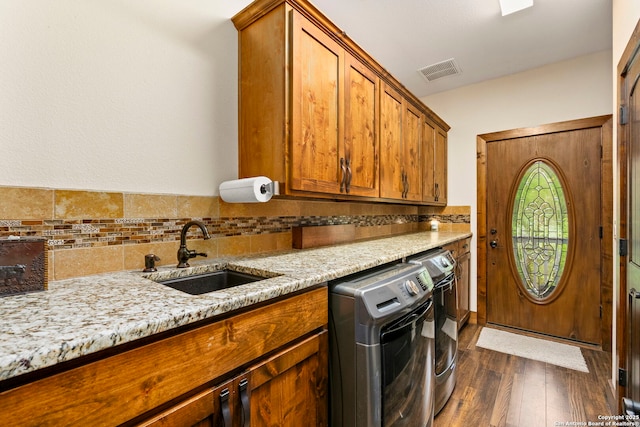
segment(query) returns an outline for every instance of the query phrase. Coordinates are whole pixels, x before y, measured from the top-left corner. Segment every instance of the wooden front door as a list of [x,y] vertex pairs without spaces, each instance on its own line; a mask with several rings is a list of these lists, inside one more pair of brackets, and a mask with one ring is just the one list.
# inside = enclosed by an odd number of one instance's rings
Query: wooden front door
[[590,126],[584,121],[576,121],[574,126],[566,126],[565,130],[523,135],[517,131],[504,132],[503,138],[495,135],[486,146],[486,282],[487,322],[589,343],[601,344],[601,158],[602,126]]

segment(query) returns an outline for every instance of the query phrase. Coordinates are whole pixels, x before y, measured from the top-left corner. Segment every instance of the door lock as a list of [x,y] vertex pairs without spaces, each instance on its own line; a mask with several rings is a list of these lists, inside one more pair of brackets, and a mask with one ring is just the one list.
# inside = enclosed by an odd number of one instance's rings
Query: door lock
[[495,240],[491,241],[490,244],[491,248],[496,248],[498,246],[498,242]]

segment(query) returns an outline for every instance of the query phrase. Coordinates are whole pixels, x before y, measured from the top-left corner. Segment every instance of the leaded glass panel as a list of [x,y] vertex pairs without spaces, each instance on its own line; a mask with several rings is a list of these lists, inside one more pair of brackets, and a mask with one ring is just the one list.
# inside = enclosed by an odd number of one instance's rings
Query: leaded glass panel
[[538,160],[529,166],[523,175],[513,202],[512,229],[513,249],[516,267],[523,286],[533,298],[541,300],[550,296],[556,288],[563,272],[567,254],[569,231],[569,220],[564,192],[561,182],[553,167],[543,160]]

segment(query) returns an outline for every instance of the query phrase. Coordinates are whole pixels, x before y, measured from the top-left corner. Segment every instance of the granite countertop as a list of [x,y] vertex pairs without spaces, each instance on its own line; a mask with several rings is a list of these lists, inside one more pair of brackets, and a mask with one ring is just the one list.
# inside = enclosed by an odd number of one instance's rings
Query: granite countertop
[[[471,236],[471,233],[439,232],[419,232],[405,235],[307,250],[293,250],[281,253],[248,257],[239,257],[192,262],[192,267],[182,269],[163,267],[155,273],[127,272],[112,273],[51,282],[47,291],[0,298],[0,381],[14,377],[174,328],[219,315],[297,291]],[[226,268],[269,278],[229,289],[196,296],[188,294],[151,281],[218,270]]]

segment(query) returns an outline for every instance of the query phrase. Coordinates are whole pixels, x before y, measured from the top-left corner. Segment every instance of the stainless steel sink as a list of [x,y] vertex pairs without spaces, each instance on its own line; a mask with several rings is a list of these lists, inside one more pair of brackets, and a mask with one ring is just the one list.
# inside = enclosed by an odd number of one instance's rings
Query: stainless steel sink
[[159,283],[192,295],[198,295],[220,290],[231,288],[240,285],[265,279],[261,277],[229,270],[221,270],[213,272],[199,275],[188,276],[160,281],[156,281]]

